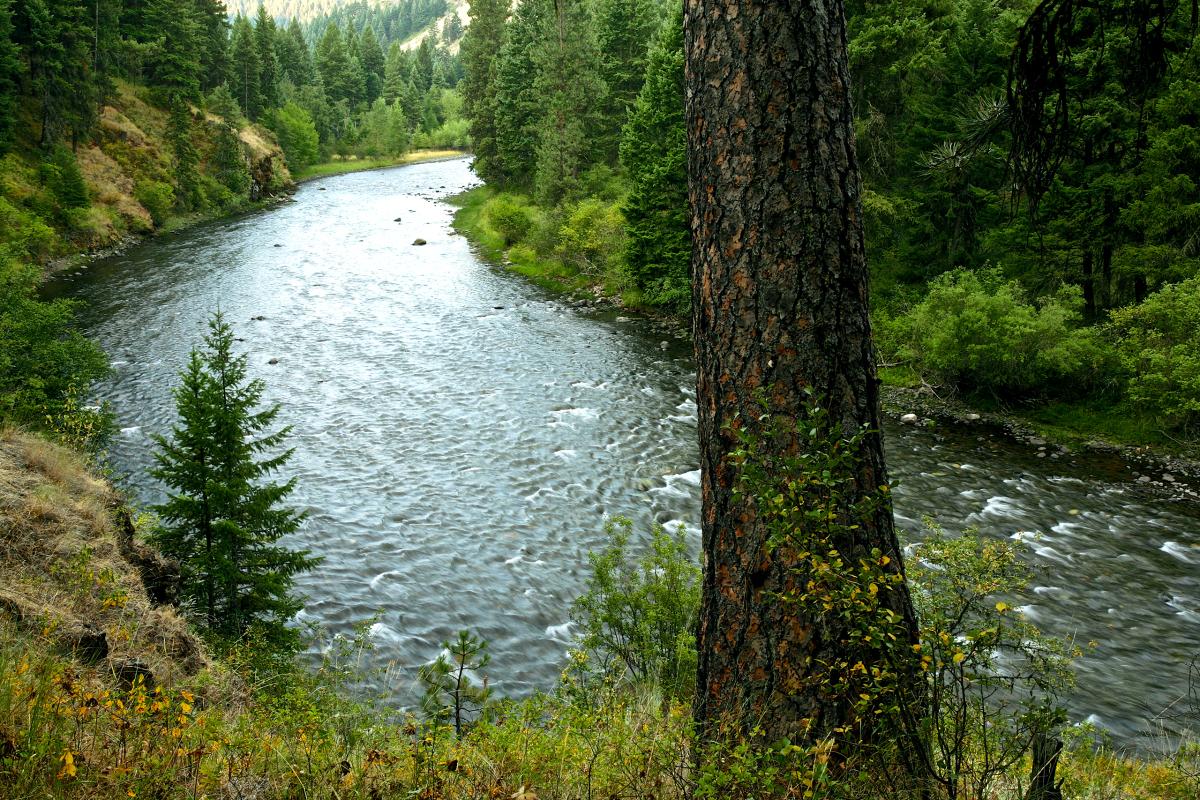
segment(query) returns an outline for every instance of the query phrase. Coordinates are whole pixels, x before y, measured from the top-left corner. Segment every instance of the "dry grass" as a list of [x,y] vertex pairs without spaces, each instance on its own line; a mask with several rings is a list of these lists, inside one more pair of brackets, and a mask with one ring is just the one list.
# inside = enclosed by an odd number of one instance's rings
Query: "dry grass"
[[[147,231],[153,228],[152,218],[145,208],[134,199],[135,181],[114,159],[98,147],[90,146],[78,149],[77,160],[85,179],[94,193],[98,202],[108,207],[125,220],[129,227],[134,230]],[[113,110],[107,107],[106,112]]]
[[173,608],[152,606],[137,567],[126,558],[121,543],[120,496],[105,482],[93,474],[81,456],[42,439],[12,430],[0,431],[0,609],[31,634],[41,636],[68,650],[78,630],[104,631],[109,655],[95,667],[101,671],[128,659],[138,659],[150,667],[158,680],[169,684],[208,665],[202,647]]

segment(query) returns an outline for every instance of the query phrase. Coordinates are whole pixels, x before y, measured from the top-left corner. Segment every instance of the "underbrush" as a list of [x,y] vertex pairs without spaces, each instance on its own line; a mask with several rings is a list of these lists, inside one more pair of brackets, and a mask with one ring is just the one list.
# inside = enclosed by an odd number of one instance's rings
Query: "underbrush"
[[478,245],[487,260],[501,263],[546,289],[562,293],[597,291],[611,297],[620,297],[624,305],[635,307],[643,304],[641,295],[634,286],[624,262],[625,230],[619,197],[611,196],[594,196],[550,210],[540,207],[528,196],[479,187],[461,195],[454,201],[459,207],[453,226]]
[[[924,621],[918,657],[940,703],[922,729],[936,745],[939,786],[925,796],[890,787],[886,747],[841,774],[832,765],[845,759],[833,742],[698,742],[691,726],[690,700],[696,666],[693,631],[700,575],[685,532],[641,532],[621,519],[610,525],[608,546],[591,557],[592,579],[571,613],[582,635],[555,688],[523,700],[489,698],[484,643],[464,632],[438,661],[418,672],[428,691],[420,713],[407,713],[365,695],[361,687],[381,680],[359,668],[370,645],[369,629],[316,642],[323,661],[313,670],[251,638],[214,655],[187,630],[174,608],[152,598],[146,585],[153,557],[132,538],[140,524],[80,456],[35,437],[10,431],[0,438],[0,799],[19,798],[487,798],[574,800],[601,798],[799,798],[853,800],[914,797],[1019,800],[1029,784],[1028,736],[1055,717],[1040,713],[1064,679],[1065,649],[1046,640],[1005,601],[1026,576],[1012,544],[944,534],[935,528],[917,548],[909,580]],[[1145,762],[1097,745],[1085,730],[1068,727],[1058,770],[1067,797],[1079,800],[1183,800],[1197,796],[1195,749],[1173,749],[1164,758]],[[825,603],[861,602],[874,593],[840,577]],[[1016,657],[1034,669],[1015,684],[993,668]],[[1014,700],[1032,688],[1034,706],[996,704],[1015,688]]]

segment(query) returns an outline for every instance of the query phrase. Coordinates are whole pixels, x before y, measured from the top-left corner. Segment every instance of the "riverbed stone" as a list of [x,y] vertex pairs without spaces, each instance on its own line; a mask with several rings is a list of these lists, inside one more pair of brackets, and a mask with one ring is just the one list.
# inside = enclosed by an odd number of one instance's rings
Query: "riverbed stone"
[[919,421],[919,417],[914,413],[907,413],[901,416],[900,421],[905,424],[915,424]]
[[427,244],[426,240],[422,238],[416,238],[413,243],[414,246],[423,246]]

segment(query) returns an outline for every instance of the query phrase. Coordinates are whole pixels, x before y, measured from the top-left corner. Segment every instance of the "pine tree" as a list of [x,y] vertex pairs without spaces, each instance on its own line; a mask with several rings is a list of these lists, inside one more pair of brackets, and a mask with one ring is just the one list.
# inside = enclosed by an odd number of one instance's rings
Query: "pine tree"
[[508,23],[504,44],[497,57],[496,68],[495,110],[496,162],[494,182],[530,188],[536,170],[540,123],[544,114],[543,98],[535,90],[539,68],[535,53],[545,30],[547,2],[528,0],[517,7]]
[[609,125],[607,133],[601,144],[610,163],[616,163],[620,138],[619,132],[640,92],[646,71],[647,51],[657,27],[652,0],[600,0],[597,12],[598,31],[597,38],[601,53],[601,73],[608,90],[603,114]]
[[682,4],[661,32],[651,52],[643,86],[624,129],[620,152],[621,162],[630,178],[632,189],[623,209],[626,220],[626,262],[636,284],[650,301],[686,310],[691,298],[690,274],[691,242],[688,217],[687,144],[684,111],[684,45]]
[[535,187],[540,199],[549,204],[556,204],[577,191],[581,174],[602,156],[594,145],[603,126],[601,114],[607,91],[600,70],[600,53],[595,39],[590,4],[581,0],[560,0],[546,16],[544,40],[538,52],[538,79],[535,85],[545,107],[539,143]]
[[331,24],[325,31],[317,48],[316,57],[316,65],[321,77],[327,95],[331,102],[352,101],[357,97],[358,90],[355,85],[356,80],[348,51],[339,28],[336,24]]
[[[464,70],[462,86],[465,113],[470,121],[470,129],[475,155],[473,168],[485,181],[497,181],[503,176],[496,152],[498,116],[497,112],[496,61],[504,43],[509,6],[508,0],[471,0],[469,11],[471,22],[462,41],[460,55]],[[542,0],[528,0],[532,3]]]
[[279,65],[281,77],[287,77],[297,86],[303,86],[311,83],[314,78],[312,59],[301,28],[297,19],[293,17],[286,30],[281,32],[277,40],[276,49],[280,59]]
[[407,78],[411,68],[406,53],[402,50],[397,42],[392,42],[389,48],[385,65],[383,90],[382,95],[389,104],[393,103],[403,95]]
[[368,104],[372,104],[376,99],[382,95],[385,69],[385,61],[383,52],[378,40],[372,28],[368,25],[363,32],[359,46],[361,62],[365,76],[365,99]]
[[71,150],[60,145],[52,149],[47,160],[43,163],[41,172],[45,183],[61,208],[83,208],[91,204],[87,188],[75,157]]
[[176,98],[171,101],[170,114],[168,124],[168,139],[171,144],[175,160],[175,182],[177,189],[175,196],[178,203],[184,210],[197,209],[205,203],[201,192],[198,171],[199,155],[192,140],[191,129],[191,115],[187,102],[181,98]]
[[146,24],[157,33],[147,65],[148,77],[154,87],[163,90],[171,105],[199,98],[200,92],[202,66],[200,58],[202,46],[202,29],[192,0],[151,0],[146,9]]
[[200,67],[200,86],[203,91],[208,92],[225,82],[229,68],[229,50],[228,43],[230,28],[226,6],[223,0],[194,0],[199,28],[198,40]]
[[[251,183],[251,178],[236,126],[227,123],[219,126],[211,164],[217,181],[227,189],[236,199],[241,200],[247,196]],[[236,104],[226,90],[225,95],[236,109]]]
[[230,53],[230,90],[240,105],[243,113],[251,120],[256,120],[262,110],[260,75],[258,56],[253,29],[248,19],[239,14],[233,25]]
[[184,595],[203,616],[206,629],[224,640],[238,639],[253,626],[261,629],[268,640],[285,645],[295,643],[295,635],[284,626],[302,605],[291,593],[293,576],[318,564],[307,550],[293,551],[276,544],[281,537],[296,531],[305,516],[279,504],[294,490],[294,479],[279,484],[269,478],[286,464],[293,451],[277,452],[290,427],[267,433],[279,413],[279,405],[257,411],[265,388],[261,380],[247,380],[246,357],[233,355],[233,331],[218,311],[210,321],[203,352],[194,349],[174,393],[180,418],[169,438],[157,436],[156,468],[151,473],[171,490],[169,500],[155,509],[165,523],[154,536],[157,546],[182,564]]
[[93,57],[93,35],[87,11],[77,0],[56,0],[52,4],[42,0],[27,0],[16,7],[16,28],[27,59],[31,93],[40,105],[40,145],[48,146],[68,136],[74,146],[90,130],[96,117],[96,94],[92,71]]
[[19,84],[23,72],[23,68],[18,49],[12,38],[14,30],[10,8],[10,0],[0,0],[0,155],[3,155],[12,144],[16,119],[16,108]]
[[101,107],[109,100],[115,89],[114,78],[118,72],[118,62],[121,44],[120,28],[121,0],[92,0],[92,69],[96,104]]
[[275,51],[275,43],[277,36],[275,21],[266,11],[261,3],[258,8],[254,34],[255,45],[259,66],[259,82],[261,101],[264,109],[274,108],[279,104],[278,93],[278,63]]
[[415,73],[414,78],[420,91],[425,93],[432,86],[433,70],[433,48],[430,36],[425,36],[416,50],[415,61]]

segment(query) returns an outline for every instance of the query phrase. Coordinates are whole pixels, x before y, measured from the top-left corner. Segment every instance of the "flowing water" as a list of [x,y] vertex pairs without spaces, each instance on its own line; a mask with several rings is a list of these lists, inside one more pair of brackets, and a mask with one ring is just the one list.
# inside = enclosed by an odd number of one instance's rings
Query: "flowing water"
[[[698,547],[698,463],[690,345],[637,319],[575,309],[477,258],[468,242],[449,228],[453,209],[442,201],[475,182],[465,159],[329,178],[302,186],[293,201],[272,210],[156,239],[66,280],[59,290],[86,300],[83,327],[110,352],[117,371],[99,390],[115,409],[121,429],[110,456],[139,500],[154,503],[164,495],[145,473],[152,463],[150,434],[167,432],[175,417],[170,387],[218,306],[234,326],[253,375],[267,381],[267,400],[280,403],[296,454],[286,471],[299,480],[292,502],[310,516],[292,542],[326,558],[298,583],[309,598],[301,617],[340,633],[378,614],[371,634],[400,702],[413,702],[416,668],[439,654],[441,641],[468,627],[491,641],[493,687],[513,696],[554,685],[572,637],[567,608],[587,578],[586,553],[603,542],[604,519],[611,514],[634,517],[644,540],[650,523],[685,524]],[[1147,719],[1186,693],[1189,660],[1200,651],[1200,515],[1134,497],[1116,466],[1039,458],[1030,450],[976,433],[888,428],[888,459],[897,488],[897,519],[911,535],[928,514],[952,530],[974,525],[990,536],[1031,536],[1031,557],[1038,574],[1023,610],[1048,632],[1100,645],[1080,663],[1071,716],[1093,721],[1127,743],[1147,726]]]

